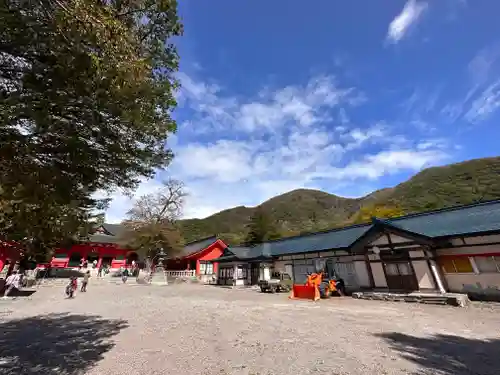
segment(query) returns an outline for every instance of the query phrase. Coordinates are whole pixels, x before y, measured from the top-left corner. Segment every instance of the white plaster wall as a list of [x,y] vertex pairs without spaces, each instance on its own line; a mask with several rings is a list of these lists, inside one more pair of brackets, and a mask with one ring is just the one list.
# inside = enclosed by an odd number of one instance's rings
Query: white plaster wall
[[418,258],[423,257],[425,256],[424,251],[419,249],[420,250],[413,250],[409,251],[410,258]]
[[412,261],[418,283],[419,289],[432,289],[436,288],[435,284],[433,281],[432,275],[427,263],[424,259],[420,261]]
[[374,246],[377,245],[377,246],[386,245],[388,244],[387,238],[385,234],[383,234],[381,235],[370,243],[370,245]]
[[387,283],[383,269],[382,263],[371,263],[371,267],[373,276],[374,277],[375,287],[383,288],[387,287]]
[[412,241],[411,239],[395,235],[394,234],[390,234],[390,237],[393,244],[401,243],[404,242],[408,242]]
[[336,257],[334,258],[336,263],[352,263],[354,257],[349,255],[346,256]]
[[370,287],[370,281],[368,272],[366,264],[364,261],[354,261],[354,266],[358,282],[360,287]]
[[333,251],[322,251],[324,252],[319,252],[319,256],[322,257],[330,257],[335,255],[336,253]]
[[305,254],[305,258],[307,259],[318,258],[318,256],[319,256],[317,252],[315,253],[313,253]]
[[456,248],[440,249],[437,251],[437,255],[443,255],[464,254],[474,254],[489,253],[493,253],[497,252],[500,253],[500,245],[483,245],[485,246],[464,247]]
[[472,273],[468,274],[446,274],[445,276],[450,292],[457,292],[477,294],[500,297],[500,273],[491,273],[477,274]]
[[271,278],[270,269],[269,265],[264,265],[263,268],[263,280],[270,280]]
[[277,272],[285,272],[285,264],[290,264],[292,263],[291,259],[290,261],[275,261],[274,264],[274,270]]
[[[385,245],[389,245],[389,243],[385,234],[384,234],[380,236],[380,237],[373,241],[371,243],[372,246],[376,246],[374,245],[380,246]],[[400,243],[409,242],[412,240],[410,239],[392,234],[390,234],[391,242],[394,244]]]
[[488,236],[483,236],[471,237],[465,238],[465,243],[468,244],[478,244],[483,243],[500,242],[500,235],[492,235]]

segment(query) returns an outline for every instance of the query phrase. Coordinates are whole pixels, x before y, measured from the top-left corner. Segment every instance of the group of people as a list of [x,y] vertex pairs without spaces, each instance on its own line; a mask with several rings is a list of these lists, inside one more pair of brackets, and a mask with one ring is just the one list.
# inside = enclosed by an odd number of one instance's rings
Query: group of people
[[[68,298],[73,298],[78,286],[77,276],[71,276],[69,282],[65,288],[65,292]],[[83,277],[80,292],[86,292],[87,290],[87,286],[91,275],[90,274],[90,270],[88,270],[84,273]]]

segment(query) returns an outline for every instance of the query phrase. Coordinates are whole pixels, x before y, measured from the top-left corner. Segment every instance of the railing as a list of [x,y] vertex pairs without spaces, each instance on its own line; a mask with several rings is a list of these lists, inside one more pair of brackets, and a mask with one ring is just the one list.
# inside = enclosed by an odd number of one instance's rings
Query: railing
[[196,275],[196,271],[194,270],[183,270],[179,271],[167,270],[165,272],[167,276],[167,277],[180,278],[184,278],[195,277]]

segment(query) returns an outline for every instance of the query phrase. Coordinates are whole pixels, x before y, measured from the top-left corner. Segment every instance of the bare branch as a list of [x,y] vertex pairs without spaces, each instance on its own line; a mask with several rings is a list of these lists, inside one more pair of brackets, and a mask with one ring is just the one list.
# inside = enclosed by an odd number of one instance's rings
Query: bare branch
[[184,188],[184,184],[180,181],[174,179],[170,179],[163,182],[163,186],[156,192],[141,196],[135,203],[133,208],[128,213],[129,219],[133,221],[152,223],[157,223],[168,222],[173,223],[181,217],[182,213],[182,209],[184,204],[184,200],[187,195]]

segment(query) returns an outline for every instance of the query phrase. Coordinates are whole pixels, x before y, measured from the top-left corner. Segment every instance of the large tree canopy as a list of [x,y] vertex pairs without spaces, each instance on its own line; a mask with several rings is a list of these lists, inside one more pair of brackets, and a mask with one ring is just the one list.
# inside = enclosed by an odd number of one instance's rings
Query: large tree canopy
[[128,219],[123,222],[125,229],[120,240],[121,244],[125,247],[140,251],[153,258],[158,250],[161,249],[167,254],[172,257],[178,254],[182,249],[184,241],[180,232],[176,224],[177,219],[181,216],[186,194],[182,182],[172,179],[163,182],[163,186],[156,191],[152,193],[142,196],[135,201],[133,207],[128,213]]
[[251,218],[248,227],[248,232],[245,241],[245,245],[251,246],[270,240],[277,239],[281,237],[274,224],[271,217],[259,206],[256,210],[254,214]]
[[171,113],[176,104],[174,93],[177,83],[173,75],[178,67],[178,56],[170,38],[181,34],[182,28],[177,17],[177,4],[175,0],[4,0],[0,6],[0,169],[0,199],[7,210],[0,214],[0,232],[7,239],[20,231],[25,235],[36,236],[33,220],[13,224],[14,218],[36,212],[36,220],[46,219],[52,224],[73,222],[81,224],[89,209],[95,208],[96,201],[90,198],[96,191],[135,187],[142,176],[152,176],[155,169],[168,165],[173,155],[164,145],[168,135],[176,129]]
[[360,208],[360,210],[351,218],[351,222],[348,224],[356,224],[367,223],[371,221],[373,217],[384,219],[394,218],[395,217],[402,216],[406,213],[400,207],[396,205],[380,204],[370,204]]

